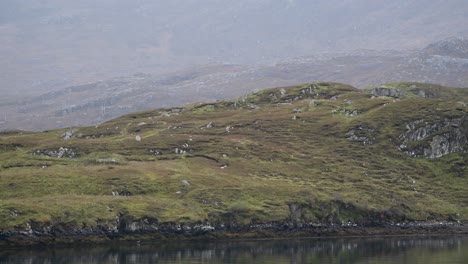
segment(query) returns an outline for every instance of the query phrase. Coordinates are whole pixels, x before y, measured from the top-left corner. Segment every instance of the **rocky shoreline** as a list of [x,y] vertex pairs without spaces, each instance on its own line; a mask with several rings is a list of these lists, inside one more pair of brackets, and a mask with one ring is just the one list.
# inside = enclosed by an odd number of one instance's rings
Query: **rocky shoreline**
[[98,228],[67,229],[54,227],[44,231],[35,230],[31,228],[31,232],[17,231],[0,233],[0,246],[21,246],[74,244],[105,243],[120,241],[133,241],[150,240],[157,241],[180,240],[215,240],[238,239],[276,239],[285,238],[318,237],[372,236],[429,235],[468,235],[468,224],[459,222],[436,221],[432,222],[409,222],[395,223],[391,222],[364,224],[345,223],[337,224],[323,224],[311,223],[307,224],[297,223],[274,223],[247,225],[213,225],[207,224],[183,225],[171,223],[159,224],[157,227],[153,224],[151,229],[146,226],[126,226],[122,229],[109,230],[102,227]]

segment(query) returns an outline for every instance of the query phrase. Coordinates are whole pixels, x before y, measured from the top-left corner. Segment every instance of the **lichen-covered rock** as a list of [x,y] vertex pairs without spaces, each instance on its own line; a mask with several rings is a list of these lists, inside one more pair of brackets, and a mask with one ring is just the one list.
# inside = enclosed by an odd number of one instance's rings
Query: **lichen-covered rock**
[[354,117],[360,114],[360,111],[357,109],[344,109],[343,112],[345,115],[346,116],[350,117]]
[[72,129],[68,131],[67,131],[60,136],[65,140],[67,140],[71,139],[71,137],[75,134],[77,130],[73,129]]
[[408,123],[406,126],[407,131],[402,134],[398,137],[399,149],[411,157],[428,158],[438,158],[456,152],[466,152],[468,149],[468,118],[465,116],[451,119],[446,118],[437,122],[429,122],[425,120],[418,120]]
[[386,97],[399,98],[406,95],[407,94],[403,91],[399,89],[395,88],[380,86],[382,87],[377,87],[372,90],[371,93],[373,96],[380,97]]
[[365,126],[357,126],[346,133],[345,135],[348,141],[355,142],[359,142],[365,145],[373,144],[376,140],[375,135],[375,129],[369,128]]
[[71,159],[80,157],[76,150],[72,148],[61,147],[57,149],[48,149],[36,150],[30,153],[33,155],[42,156],[44,156],[58,158],[67,158]]

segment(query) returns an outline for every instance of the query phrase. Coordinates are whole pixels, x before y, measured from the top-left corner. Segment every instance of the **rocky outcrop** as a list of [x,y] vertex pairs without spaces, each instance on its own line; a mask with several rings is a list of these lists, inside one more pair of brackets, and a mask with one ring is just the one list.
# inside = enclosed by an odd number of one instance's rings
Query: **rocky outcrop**
[[406,95],[406,92],[396,88],[388,87],[380,86],[382,87],[378,87],[374,88],[370,93],[372,93],[370,94],[376,97],[385,97],[400,98]]
[[450,119],[446,118],[437,122],[431,122],[424,120],[417,120],[406,124],[407,131],[403,133],[398,137],[399,149],[411,157],[426,158],[438,158],[456,152],[468,152],[468,120],[467,116],[462,116],[464,117]]
[[39,149],[32,152],[29,154],[40,156],[44,156],[56,158],[67,158],[69,159],[78,158],[79,156],[78,152],[72,148],[61,147],[57,149]]
[[353,142],[359,142],[365,145],[373,144],[376,140],[375,135],[375,129],[369,128],[365,126],[359,125],[361,126],[357,126],[349,131],[345,134],[347,140]]
[[61,137],[62,138],[65,140],[67,140],[71,139],[71,137],[75,134],[77,130],[76,129],[73,129],[69,130],[62,134]]

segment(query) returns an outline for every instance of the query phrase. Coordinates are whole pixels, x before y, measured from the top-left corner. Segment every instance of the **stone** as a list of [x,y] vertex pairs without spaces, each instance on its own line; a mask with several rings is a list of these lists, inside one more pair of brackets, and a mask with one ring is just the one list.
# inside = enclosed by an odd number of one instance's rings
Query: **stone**
[[99,163],[107,164],[105,163],[115,164],[120,162],[115,158],[99,158],[101,159],[96,159],[97,164],[98,163]]
[[44,156],[56,158],[70,158],[68,159],[76,158],[79,156],[74,149],[71,148],[61,147],[57,149],[39,149],[32,152],[29,154],[40,156]]
[[406,95],[406,92],[396,88],[387,87],[383,86],[381,86],[373,89],[371,92],[372,95],[378,97],[385,97],[400,98]]
[[348,141],[363,143],[361,144],[366,145],[373,144],[375,141],[375,130],[364,126],[357,126],[346,133],[345,135]]
[[73,129],[72,129],[70,130],[69,130],[62,134],[61,136],[64,140],[68,140],[72,138],[71,137],[75,134],[77,130]]
[[352,109],[344,109],[344,114],[349,117],[353,117],[358,115],[359,113],[360,115],[360,111],[356,109],[350,110]]
[[135,138],[136,141],[139,142],[142,140],[140,136],[138,134]]
[[182,180],[181,183],[182,186],[185,187],[190,186],[190,183],[186,180]]
[[466,153],[468,150],[468,118],[464,115],[463,117],[450,119],[446,118],[437,122],[429,122],[425,120],[418,120],[410,122],[406,124],[406,132],[402,133],[397,139],[398,143],[398,148],[403,152],[412,157],[435,159],[456,152]]
[[280,91],[281,96],[282,96],[286,95],[287,91],[283,88],[281,88]]

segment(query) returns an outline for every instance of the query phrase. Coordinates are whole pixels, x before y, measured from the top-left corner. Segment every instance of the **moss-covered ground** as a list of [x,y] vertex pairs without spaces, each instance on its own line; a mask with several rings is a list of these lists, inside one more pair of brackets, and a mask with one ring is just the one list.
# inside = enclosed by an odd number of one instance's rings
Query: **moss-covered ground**
[[[100,221],[110,221],[123,214],[138,218],[149,217],[162,222],[190,223],[207,221],[246,224],[254,222],[291,221],[328,222],[407,219],[420,220],[442,219],[449,220],[468,220],[468,154],[454,153],[438,159],[422,159],[410,157],[400,151],[396,140],[406,129],[406,123],[422,119],[426,120],[467,116],[467,90],[437,87],[438,96],[430,99],[413,96],[399,99],[389,98],[373,98],[367,93],[346,85],[333,83],[317,83],[297,86],[263,90],[234,100],[194,104],[178,108],[149,111],[129,114],[94,127],[78,127],[70,139],[66,140],[60,136],[72,128],[34,133],[20,131],[4,132],[0,135],[0,232],[24,227],[32,221],[43,223],[65,222],[78,226],[94,226]],[[371,144],[349,141],[346,134],[355,127],[366,128],[373,138]],[[74,158],[46,157],[44,150],[57,150],[65,148],[73,152]],[[389,84],[400,87],[410,87],[409,84]],[[357,115],[347,115],[356,109]]]

